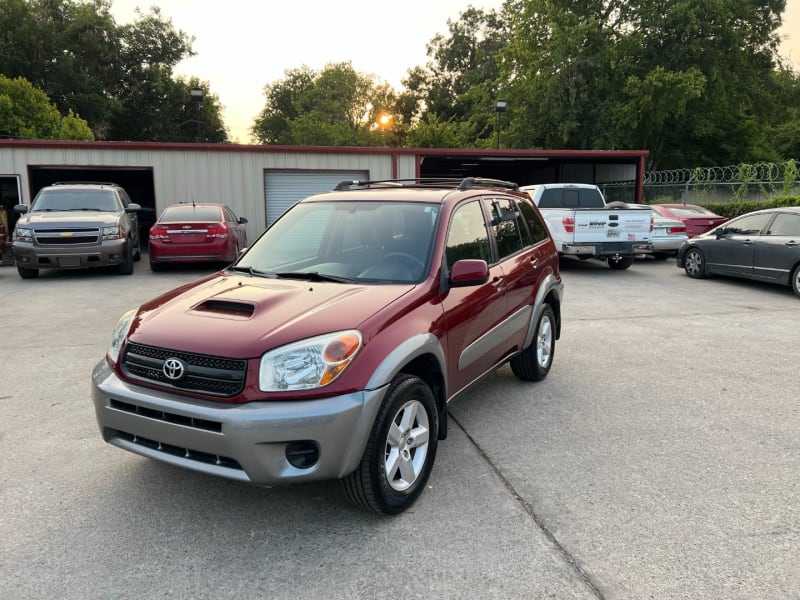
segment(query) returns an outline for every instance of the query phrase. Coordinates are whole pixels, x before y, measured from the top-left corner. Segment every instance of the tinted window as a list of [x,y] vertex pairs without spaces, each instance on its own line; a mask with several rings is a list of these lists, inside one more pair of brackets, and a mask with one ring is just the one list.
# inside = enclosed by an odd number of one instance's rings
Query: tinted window
[[525,245],[521,231],[521,215],[512,201],[508,199],[491,198],[484,200],[485,207],[490,217],[490,223],[493,229],[499,256],[501,260],[521,250]]
[[454,212],[450,224],[445,251],[448,267],[452,266],[457,260],[466,259],[480,259],[490,262],[490,249],[488,236],[481,207],[478,201],[473,201],[458,207]]
[[517,204],[527,225],[532,238],[532,243],[535,244],[547,239],[549,236],[546,226],[534,208],[530,203],[523,201],[518,201]]
[[788,213],[778,213],[767,234],[781,236],[791,236],[800,237],[800,215]]
[[208,221],[219,222],[221,218],[221,213],[218,207],[201,206],[183,205],[166,208],[161,216],[160,221],[165,222],[200,221]]
[[758,235],[773,215],[768,213],[760,213],[762,214],[749,215],[733,220],[724,225],[726,232],[745,235]]
[[563,190],[559,188],[560,189],[545,189],[543,192],[538,204],[539,208],[559,208],[563,206]]

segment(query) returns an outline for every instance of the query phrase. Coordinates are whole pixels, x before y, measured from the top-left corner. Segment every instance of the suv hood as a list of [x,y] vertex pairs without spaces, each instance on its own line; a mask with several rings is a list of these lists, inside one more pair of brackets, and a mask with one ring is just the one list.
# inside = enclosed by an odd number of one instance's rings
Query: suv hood
[[32,213],[24,213],[17,222],[17,226],[33,226],[39,229],[50,229],[68,227],[90,227],[111,226],[118,224],[120,215],[116,212],[86,211],[41,211]]
[[365,320],[413,289],[415,285],[362,285],[283,279],[268,279],[231,274],[217,274],[182,287],[142,305],[129,333],[129,339],[137,343],[194,353],[245,359],[258,357],[266,351],[292,342],[335,331],[357,328]]

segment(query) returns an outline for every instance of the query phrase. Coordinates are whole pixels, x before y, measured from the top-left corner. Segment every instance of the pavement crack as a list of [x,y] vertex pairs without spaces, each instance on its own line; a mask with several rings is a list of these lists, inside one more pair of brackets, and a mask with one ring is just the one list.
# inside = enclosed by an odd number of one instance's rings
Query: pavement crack
[[536,512],[533,506],[518,493],[513,485],[493,462],[488,455],[453,414],[449,412],[448,420],[454,422],[464,434],[473,446],[522,508],[534,522],[563,558],[573,569],[594,596],[600,600],[605,600],[604,596],[589,574],[585,572],[576,559],[559,541]]

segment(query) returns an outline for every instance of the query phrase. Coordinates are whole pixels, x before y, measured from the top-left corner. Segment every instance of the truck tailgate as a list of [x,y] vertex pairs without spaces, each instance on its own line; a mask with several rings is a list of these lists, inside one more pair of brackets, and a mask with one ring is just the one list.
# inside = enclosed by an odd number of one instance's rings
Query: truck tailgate
[[576,244],[602,241],[649,241],[651,236],[651,210],[633,209],[605,209],[601,210],[589,209],[585,210],[575,209],[574,240]]

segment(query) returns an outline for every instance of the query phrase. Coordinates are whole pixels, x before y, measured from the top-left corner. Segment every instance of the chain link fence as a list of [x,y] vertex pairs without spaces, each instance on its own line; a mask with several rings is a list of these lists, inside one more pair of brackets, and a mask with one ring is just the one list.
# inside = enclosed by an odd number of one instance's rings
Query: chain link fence
[[[698,204],[747,200],[756,201],[777,196],[800,195],[800,175],[797,163],[793,160],[782,163],[763,163],[689,169],[678,169],[646,172],[643,181],[643,202],[648,203],[683,203]],[[601,184],[607,201],[634,202],[636,185],[633,181]]]

